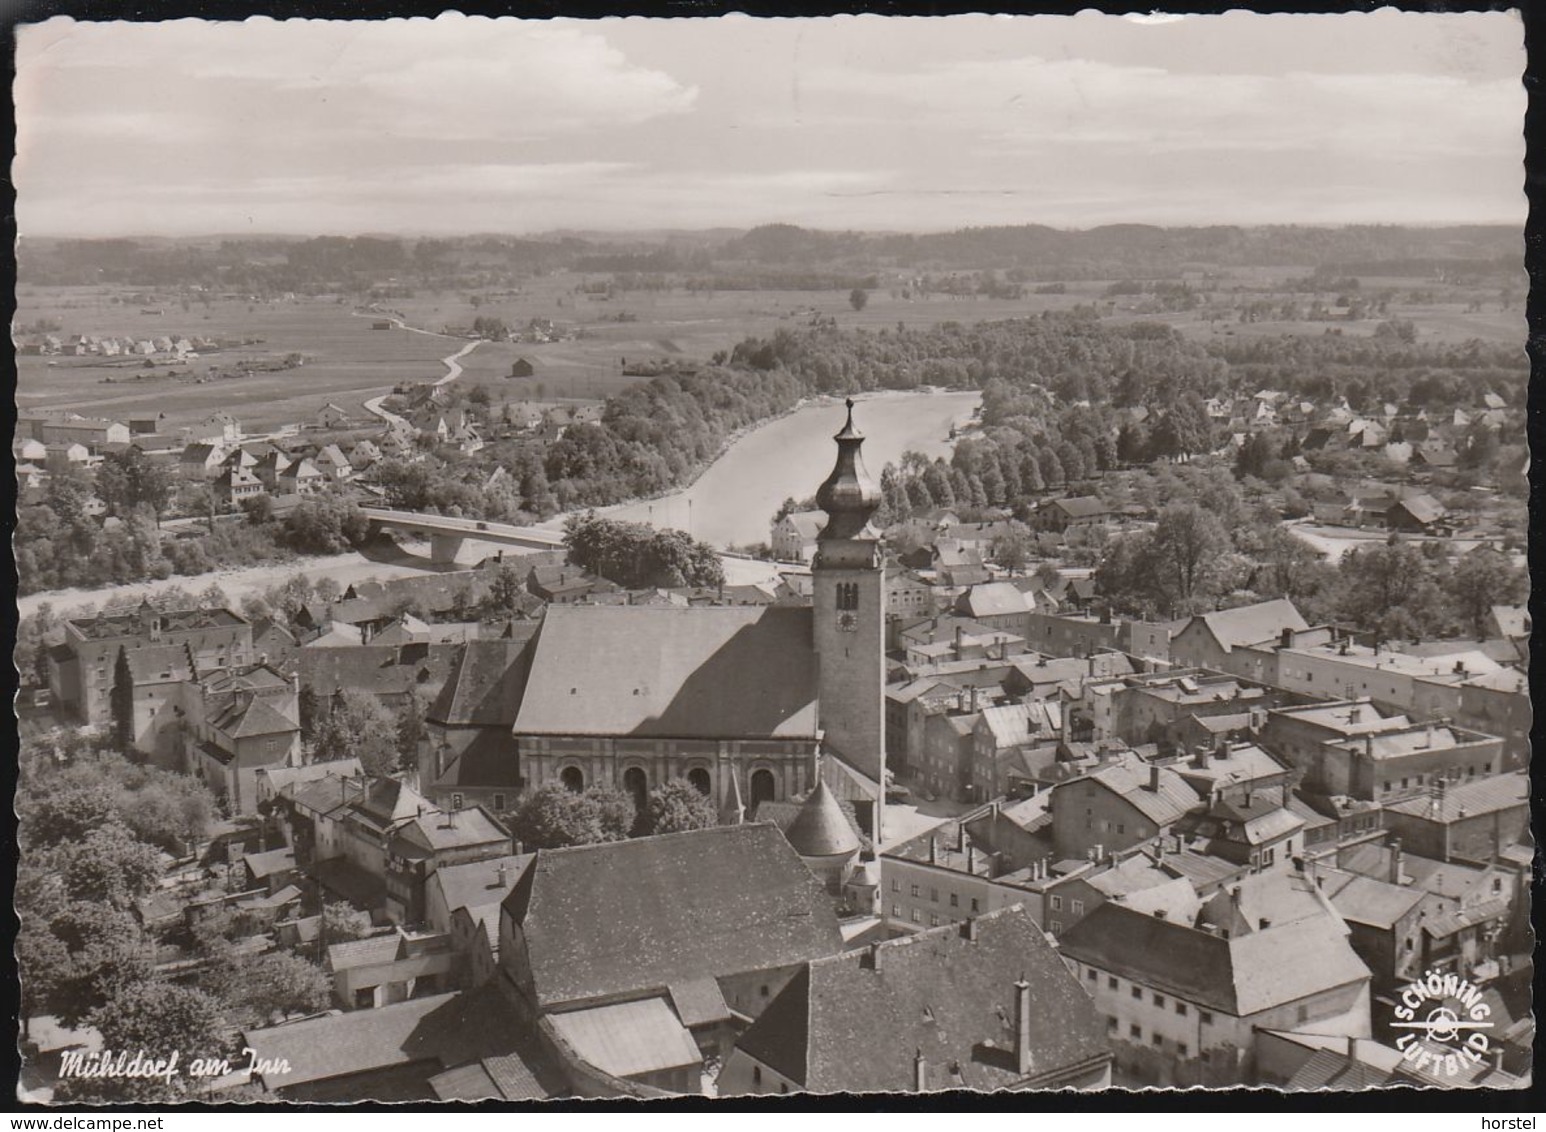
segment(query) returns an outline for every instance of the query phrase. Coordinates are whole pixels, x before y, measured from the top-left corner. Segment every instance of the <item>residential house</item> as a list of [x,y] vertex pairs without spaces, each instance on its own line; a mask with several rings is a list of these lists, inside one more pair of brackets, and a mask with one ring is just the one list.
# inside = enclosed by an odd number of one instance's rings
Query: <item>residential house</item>
[[1385,804],[1385,826],[1412,852],[1442,861],[1457,860],[1484,863],[1497,859],[1506,848],[1527,839],[1529,822],[1529,780],[1524,770],[1449,784],[1442,778],[1425,794]]
[[[1022,908],[1009,908],[849,953],[808,962],[755,1023],[737,1041],[718,1080],[722,1096],[788,1093],[921,1093],[947,1089],[1002,1090],[1105,1087],[1110,1081],[1110,1059],[1101,1018],[1028,914]],[[950,971],[950,993],[940,994],[940,970]]]
[[775,559],[786,562],[808,563],[815,555],[817,536],[827,522],[826,512],[819,511],[791,512],[773,524],[770,537],[770,545]]
[[332,977],[334,1001],[349,1011],[375,1009],[456,989],[456,964],[449,934],[406,930],[399,925],[391,933],[333,944],[327,947],[326,969]]
[[224,507],[234,509],[246,501],[265,494],[265,488],[261,480],[249,468],[226,466],[216,476],[213,486],[215,497]]
[[73,710],[75,717],[84,723],[106,723],[109,718],[109,697],[117,655],[120,649],[132,654],[136,649],[168,646],[185,647],[193,653],[193,668],[204,669],[247,664],[252,658],[251,624],[241,616],[227,609],[159,610],[144,601],[137,609],[66,620],[63,627],[64,641],[49,653],[49,683],[52,702]]
[[1285,630],[1299,631],[1310,628],[1292,602],[1285,598],[1272,600],[1232,609],[1194,616],[1170,641],[1170,657],[1176,664],[1228,672],[1269,683],[1274,682],[1256,671],[1241,671],[1238,660],[1231,655],[1238,648],[1278,639]]
[[1094,852],[1097,858],[1143,843],[1168,832],[1189,811],[1200,808],[1197,793],[1171,768],[1145,763],[1129,751],[1115,755],[1097,769],[1055,787],[1052,794],[1053,836],[1058,856],[1077,859]]
[[425,888],[428,878],[443,866],[482,861],[508,856],[512,847],[510,831],[479,807],[467,809],[435,809],[399,823],[392,829],[386,843],[386,911],[389,918],[398,923],[423,924],[427,915]]
[[1115,514],[1112,508],[1097,497],[1084,496],[1058,499],[1044,502],[1037,508],[1036,525],[1039,530],[1064,533],[1070,529],[1097,525],[1113,518]]
[[1348,942],[1348,927],[1332,912],[1283,923],[1245,924],[1228,934],[1217,924],[1209,930],[1107,901],[1060,937],[1060,951],[1104,1015],[1117,1066],[1130,1078],[1161,1085],[1228,1085],[1252,1081],[1258,1033],[1267,1028],[1298,1028],[1362,1038],[1370,1034],[1370,973]]
[[[698,1061],[727,1052],[739,1017],[756,1019],[806,963],[841,951],[842,937],[826,891],[774,826],[752,823],[557,850],[539,850],[501,906],[498,985],[521,1021],[549,1020],[582,1061],[604,1074],[680,1092],[698,1092]],[[622,1025],[638,1040],[609,1046],[600,1035]]]
[[291,463],[279,472],[278,481],[280,491],[285,494],[310,495],[320,491],[329,481],[329,476],[308,458],[302,458]]

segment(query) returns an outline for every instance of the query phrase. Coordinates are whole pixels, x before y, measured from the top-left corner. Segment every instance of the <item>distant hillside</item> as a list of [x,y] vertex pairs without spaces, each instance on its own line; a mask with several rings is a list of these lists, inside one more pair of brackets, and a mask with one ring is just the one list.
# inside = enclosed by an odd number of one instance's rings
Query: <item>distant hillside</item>
[[1441,272],[1516,273],[1522,269],[1523,234],[1505,226],[1422,228],[1365,225],[1336,228],[1294,226],[1171,228],[1129,224],[1070,231],[1037,225],[969,229],[929,234],[831,232],[775,223],[740,232],[664,230],[634,234],[556,233],[527,237],[489,235],[407,239],[384,236],[73,240],[23,239],[18,250],[20,280],[31,285],[125,284],[300,292],[340,288],[367,289],[385,277],[424,287],[460,286],[468,273],[518,276],[561,270],[696,277],[701,283],[716,273],[775,286],[782,275],[792,287],[850,286],[852,280],[886,272],[943,271],[1014,271],[1025,281],[1175,277],[1188,270],[1286,266],[1324,273],[1419,276]]

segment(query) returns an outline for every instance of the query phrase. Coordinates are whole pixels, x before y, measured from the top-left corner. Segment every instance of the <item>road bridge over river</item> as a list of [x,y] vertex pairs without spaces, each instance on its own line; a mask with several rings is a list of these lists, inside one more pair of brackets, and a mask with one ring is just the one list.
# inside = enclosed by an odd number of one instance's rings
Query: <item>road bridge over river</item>
[[497,522],[386,509],[366,506],[363,510],[369,519],[373,530],[393,530],[427,537],[430,541],[431,561],[438,564],[453,564],[464,542],[469,540],[534,549],[551,549],[564,547],[563,534],[554,531],[516,526]]

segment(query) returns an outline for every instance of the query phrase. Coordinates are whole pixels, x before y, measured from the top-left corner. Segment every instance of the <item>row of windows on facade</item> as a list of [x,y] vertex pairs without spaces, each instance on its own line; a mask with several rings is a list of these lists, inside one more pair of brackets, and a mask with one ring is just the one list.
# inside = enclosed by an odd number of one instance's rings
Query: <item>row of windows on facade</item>
[[[1178,1016],[1185,1017],[1189,1016],[1191,1008],[1186,1002],[1176,999],[1172,1001],[1174,1013]],[[1149,991],[1153,1007],[1164,1009],[1167,1005],[1167,997],[1159,992]],[[1130,997],[1140,1001],[1144,998],[1145,987],[1135,983],[1130,986]],[[1213,1023],[1214,1017],[1211,1011],[1199,1008],[1197,1012],[1200,1022],[1205,1025]],[[1107,975],[1107,990],[1120,991],[1121,981],[1117,976]],[[1086,979],[1092,984],[1098,983],[1100,975],[1095,968],[1086,968]],[[1116,1018],[1108,1018],[1111,1027],[1115,1028]],[[1135,1024],[1134,1031],[1139,1028]]]
[[[959,908],[959,895],[954,893],[948,893],[949,907]],[[913,883],[910,887],[910,894],[913,899],[920,899],[921,886]],[[979,898],[973,897],[970,900],[970,909],[973,913],[980,911]],[[930,898],[932,902],[938,903],[940,899],[939,888],[930,888]],[[892,892],[900,893],[900,881],[893,878],[891,884]]]
[[[1399,788],[1406,789],[1412,785],[1421,786],[1425,784],[1425,779],[1430,785],[1438,782],[1456,780],[1462,777],[1461,768],[1456,767],[1447,772],[1426,776],[1422,774],[1415,775],[1415,784],[1410,776],[1400,779]],[[1474,777],[1478,772],[1476,767],[1468,766],[1464,768],[1463,777],[1468,779]],[[1387,793],[1397,788],[1393,781],[1386,781],[1381,783],[1381,791]],[[1490,761],[1481,765],[1480,772],[1484,776],[1492,772],[1492,765]]]

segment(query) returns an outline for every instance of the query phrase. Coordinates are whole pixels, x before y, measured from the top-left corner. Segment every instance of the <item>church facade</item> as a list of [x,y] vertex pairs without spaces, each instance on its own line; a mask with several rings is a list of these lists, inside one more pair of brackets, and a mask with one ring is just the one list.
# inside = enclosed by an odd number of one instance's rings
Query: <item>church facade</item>
[[[506,680],[497,681],[506,721],[500,761],[514,760],[521,793],[555,782],[578,791],[600,782],[615,785],[642,801],[649,790],[672,778],[685,778],[714,799],[728,818],[766,801],[783,801],[808,792],[816,783],[818,752],[836,756],[871,781],[882,774],[885,594],[879,538],[871,523],[881,497],[863,465],[850,401],[835,464],[816,496],[826,516],[813,565],[813,607],[721,606],[698,607],[553,605]],[[432,744],[420,773],[432,798],[454,789],[477,793],[479,784],[449,744]],[[511,783],[510,766],[502,766],[499,781]]]

